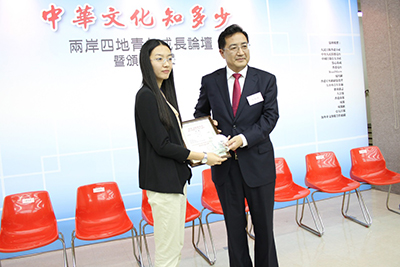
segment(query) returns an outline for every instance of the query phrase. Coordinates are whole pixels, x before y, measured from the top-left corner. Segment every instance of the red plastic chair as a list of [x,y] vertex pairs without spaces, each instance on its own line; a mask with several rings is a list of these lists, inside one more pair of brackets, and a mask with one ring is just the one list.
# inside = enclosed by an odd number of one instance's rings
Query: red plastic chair
[[[154,221],[150,204],[148,203],[148,199],[147,195],[146,190],[142,190],[142,204],[141,208],[142,214],[142,219],[139,224],[140,232],[140,236],[143,237],[145,245],[146,253],[147,258],[149,266],[153,266],[149,250],[148,245],[145,229],[148,225],[154,226]],[[200,217],[201,213],[187,201],[186,204],[186,214],[185,223],[192,222],[192,243],[194,246],[194,236],[195,220],[199,218],[199,227],[201,227],[201,219]],[[140,242],[140,247],[142,247],[142,242]],[[144,223],[143,225],[142,227],[142,223]]]
[[10,195],[5,197],[3,205],[3,209],[1,221],[0,240],[0,252],[7,253],[17,252],[29,250],[45,246],[50,244],[58,240],[62,241],[63,248],[64,266],[68,266],[64,238],[61,232],[58,231],[57,223],[48,192],[46,191],[35,191]]
[[[367,208],[363,200],[362,195],[359,189],[360,183],[345,177],[342,175],[341,168],[337,159],[333,152],[320,152],[306,155],[306,162],[307,170],[305,180],[305,185],[316,190],[311,195],[316,212],[319,214],[314,197],[315,192],[336,193],[343,193],[342,207],[341,211],[343,216],[368,228],[372,224],[372,220]],[[354,217],[347,214],[350,202],[350,192],[354,190],[355,191],[365,222],[360,221]],[[322,224],[322,231],[318,230],[314,232],[317,236],[322,236],[324,230]],[[344,208],[347,194],[348,194],[346,210]]]
[[76,266],[75,246],[74,241],[75,238],[88,241],[103,239],[113,237],[131,231],[133,250],[134,255],[138,264],[141,265],[141,256],[139,242],[137,242],[139,256],[136,252],[135,245],[135,236],[138,237],[137,232],[126,212],[124,204],[118,187],[115,182],[106,182],[102,183],[98,183],[82,186],[77,189],[77,201],[76,208],[75,229],[72,233],[71,243],[73,260],[73,265]]
[[[314,233],[314,230],[303,224],[299,221],[303,218],[304,213],[304,209],[305,203],[307,203],[314,222],[315,226],[318,230],[318,232],[322,232],[322,221],[319,215],[313,210],[308,197],[310,190],[294,183],[292,178],[292,174],[286,161],[284,158],[275,158],[276,173],[275,194],[275,202],[283,202],[292,201],[296,200],[296,212],[295,219],[297,224],[302,228]],[[299,210],[298,208],[300,199],[303,199],[302,210],[301,215],[299,220]]]
[[350,151],[352,163],[350,174],[351,178],[361,183],[366,183],[368,184],[381,186],[382,185],[389,185],[389,188],[387,196],[386,205],[387,209],[395,213],[400,214],[400,212],[394,210],[389,207],[389,201],[392,184],[400,183],[400,174],[389,170],[386,167],[386,162],[378,147],[374,146],[365,147],[355,148]]
[[[195,244],[195,248],[198,253],[212,266],[216,261],[216,253],[215,246],[213,240],[210,226],[208,217],[213,214],[223,215],[223,212],[215,185],[212,179],[211,169],[209,168],[202,171],[202,192],[201,201],[203,208],[201,214],[206,210],[210,211],[205,217],[209,238],[213,253],[213,255],[210,254],[208,248],[207,243],[205,237],[204,230],[202,224],[200,230],[203,237],[203,242],[205,247],[205,251],[202,251],[199,246],[200,234]],[[249,232],[251,232],[251,228],[247,229],[248,235],[254,240],[254,235]],[[246,199],[245,201],[245,211],[248,215],[249,209]],[[249,216],[247,216],[248,222],[249,220]]]
[[275,194],[275,202],[284,202],[297,200],[306,198],[310,194],[310,190],[294,183],[292,178],[292,174],[289,168],[285,159],[283,158],[275,158],[276,173]]

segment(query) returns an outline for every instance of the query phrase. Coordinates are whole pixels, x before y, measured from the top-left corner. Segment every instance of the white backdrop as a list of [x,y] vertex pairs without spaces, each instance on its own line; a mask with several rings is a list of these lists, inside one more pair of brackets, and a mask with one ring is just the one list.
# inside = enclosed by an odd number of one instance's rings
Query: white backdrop
[[[49,191],[60,229],[66,237],[68,246],[73,228],[77,186],[104,181],[117,181],[129,215],[136,227],[140,220],[141,193],[137,181],[138,162],[134,120],[134,97],[142,82],[138,62],[140,45],[149,38],[158,38],[170,42],[176,61],[174,72],[180,109],[184,120],[192,119],[202,76],[226,65],[218,52],[217,37],[228,24],[237,23],[248,32],[251,56],[250,65],[273,73],[277,76],[280,118],[272,136],[277,157],[285,157],[292,171],[295,182],[304,186],[305,154],[321,151],[332,151],[336,153],[344,174],[348,176],[350,165],[349,149],[368,144],[361,49],[356,0],[253,0],[244,2],[235,0],[205,1],[150,0],[146,1],[56,1],[36,0],[14,1],[0,0],[0,199],[9,194],[43,189]],[[206,167],[195,167],[192,182],[188,189],[188,200],[200,210],[201,171]],[[294,203],[277,203],[275,207],[283,207]],[[20,255],[16,254],[0,254],[1,258]],[[57,244],[43,249],[49,250],[61,247]],[[80,17],[80,10],[87,12],[85,17]]]

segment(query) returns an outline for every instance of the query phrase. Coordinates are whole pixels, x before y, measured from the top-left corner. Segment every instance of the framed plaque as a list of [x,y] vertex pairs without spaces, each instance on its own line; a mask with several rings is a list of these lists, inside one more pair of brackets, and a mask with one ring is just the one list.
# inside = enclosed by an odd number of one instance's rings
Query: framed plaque
[[[218,131],[212,120],[210,116],[207,116],[183,122],[182,125],[182,134],[184,142],[187,148],[192,151],[201,152],[212,152],[222,157],[230,157],[229,149],[224,145],[226,137],[218,133]],[[198,160],[191,160],[190,164],[192,167],[202,165],[202,163]]]

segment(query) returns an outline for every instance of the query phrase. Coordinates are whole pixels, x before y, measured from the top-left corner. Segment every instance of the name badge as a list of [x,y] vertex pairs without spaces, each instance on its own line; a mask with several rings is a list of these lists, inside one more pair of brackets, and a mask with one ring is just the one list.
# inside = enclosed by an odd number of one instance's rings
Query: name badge
[[263,96],[262,97],[261,92],[257,92],[259,93],[256,93],[247,97],[247,100],[250,106],[252,106],[253,105],[261,102],[264,101]]

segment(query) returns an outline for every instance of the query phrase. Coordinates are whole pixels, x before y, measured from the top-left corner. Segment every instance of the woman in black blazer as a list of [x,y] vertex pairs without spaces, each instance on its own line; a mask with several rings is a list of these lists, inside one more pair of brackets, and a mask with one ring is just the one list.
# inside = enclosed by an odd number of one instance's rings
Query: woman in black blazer
[[172,67],[173,59],[170,48],[164,41],[156,39],[150,39],[142,47],[140,53],[140,66],[143,78],[141,88],[136,95],[135,112],[135,118],[139,157],[139,185],[141,189],[147,190],[147,195],[153,211],[155,244],[156,244],[155,266],[179,266],[180,258],[183,241],[186,207],[186,181],[190,181],[191,171],[188,165],[188,160],[198,160],[211,166],[221,163],[226,160],[213,153],[194,152],[185,148],[181,133],[181,122],[174,84]]

